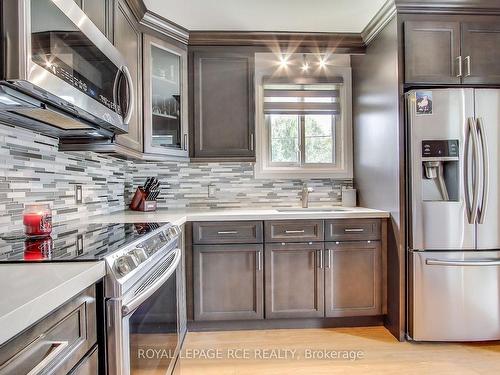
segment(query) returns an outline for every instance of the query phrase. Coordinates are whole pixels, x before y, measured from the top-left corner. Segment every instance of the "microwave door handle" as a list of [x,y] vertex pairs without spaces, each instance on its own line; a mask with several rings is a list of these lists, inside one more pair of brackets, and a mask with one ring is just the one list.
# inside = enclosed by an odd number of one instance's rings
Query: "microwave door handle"
[[178,248],[172,251],[175,253],[174,258],[172,262],[169,266],[163,273],[142,292],[139,295],[135,296],[122,306],[122,316],[125,317],[129,315],[134,312],[137,308],[160,288],[173,273],[176,269],[179,264],[181,257],[181,250]]
[[124,118],[124,123],[127,124],[130,122],[132,116],[135,103],[135,98],[134,87],[131,75],[129,70],[126,66],[122,66],[121,70],[124,74],[127,82],[129,93],[129,98],[128,109],[127,113]]
[[488,203],[489,193],[489,157],[488,148],[484,126],[482,118],[478,118],[477,121],[478,127],[478,131],[480,136],[482,152],[482,164],[483,168],[482,173],[483,180],[482,185],[482,195],[481,204],[478,211],[478,224],[483,224]]
[[119,104],[118,97],[119,84],[121,76],[123,73],[121,69],[117,71],[113,85],[113,102],[118,105]]

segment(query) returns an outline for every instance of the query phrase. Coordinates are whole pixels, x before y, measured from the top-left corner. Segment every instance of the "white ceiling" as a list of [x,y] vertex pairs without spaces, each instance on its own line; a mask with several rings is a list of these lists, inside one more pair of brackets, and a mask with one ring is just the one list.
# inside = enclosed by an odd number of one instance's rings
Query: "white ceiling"
[[147,9],[190,30],[226,30],[249,31],[281,31],[304,32],[361,32],[371,19],[382,6],[386,0],[144,0]]

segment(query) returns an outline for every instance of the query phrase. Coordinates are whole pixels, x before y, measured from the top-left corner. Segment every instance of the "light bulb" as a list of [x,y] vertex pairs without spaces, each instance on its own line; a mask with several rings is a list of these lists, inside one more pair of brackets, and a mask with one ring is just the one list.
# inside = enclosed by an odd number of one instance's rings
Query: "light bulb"
[[320,69],[321,68],[325,68],[327,64],[327,62],[326,57],[320,57],[319,62]]
[[301,67],[301,69],[303,72],[307,72],[309,69],[309,64],[307,60],[307,58],[304,54],[303,59],[303,63]]
[[289,62],[288,61],[288,56],[282,55],[280,57],[280,65],[281,67],[285,67],[287,66]]

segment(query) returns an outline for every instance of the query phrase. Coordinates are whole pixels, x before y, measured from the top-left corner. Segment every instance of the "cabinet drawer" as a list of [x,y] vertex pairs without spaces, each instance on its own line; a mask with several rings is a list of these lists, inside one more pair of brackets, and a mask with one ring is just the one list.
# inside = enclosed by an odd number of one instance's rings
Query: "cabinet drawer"
[[245,243],[262,243],[263,239],[263,235],[262,222],[258,221],[250,221],[246,222],[197,222],[193,223],[193,244],[222,244],[226,243],[230,244]]
[[92,286],[40,321],[0,347],[0,374],[26,374],[31,372],[36,373],[67,374],[85,355],[95,345],[97,336],[96,321],[95,287]]
[[381,225],[379,219],[339,219],[335,220],[327,220],[325,223],[325,241],[347,241],[370,240],[377,240],[381,238]]
[[323,220],[284,220],[282,221],[269,221],[265,222],[265,238],[266,242],[293,242],[316,241],[323,241],[324,234],[323,227]]
[[98,350],[97,345],[77,366],[77,367],[73,369],[69,375],[94,375],[98,374]]

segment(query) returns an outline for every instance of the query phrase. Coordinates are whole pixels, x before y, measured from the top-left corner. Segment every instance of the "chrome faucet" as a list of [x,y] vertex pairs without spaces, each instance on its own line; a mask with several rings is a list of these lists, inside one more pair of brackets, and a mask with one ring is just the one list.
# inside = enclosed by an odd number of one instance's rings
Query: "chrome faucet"
[[302,208],[308,208],[309,202],[309,194],[313,192],[314,191],[313,188],[309,187],[308,187],[306,183],[304,183],[301,194]]

